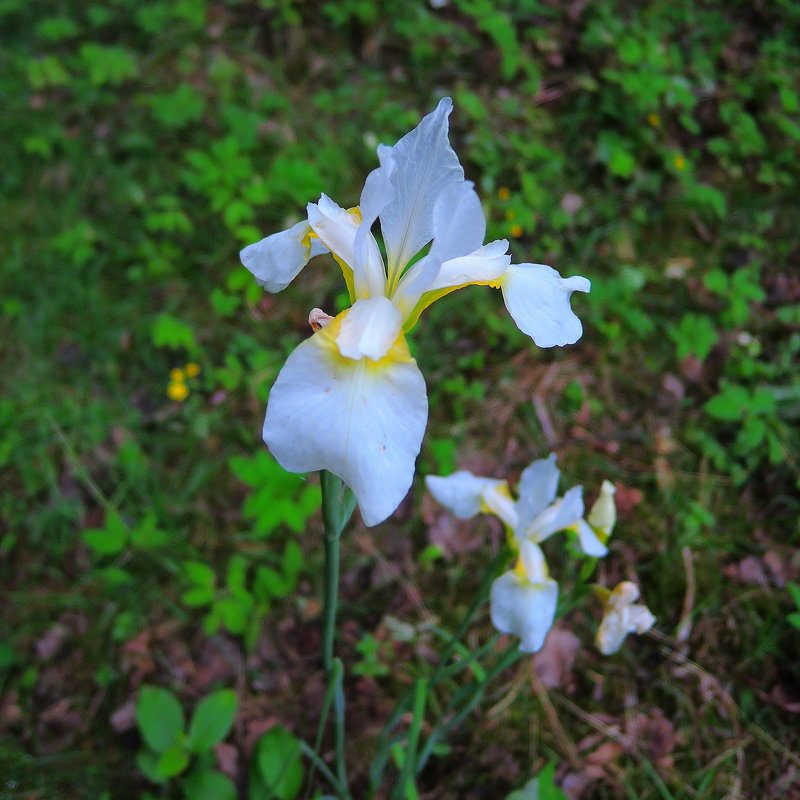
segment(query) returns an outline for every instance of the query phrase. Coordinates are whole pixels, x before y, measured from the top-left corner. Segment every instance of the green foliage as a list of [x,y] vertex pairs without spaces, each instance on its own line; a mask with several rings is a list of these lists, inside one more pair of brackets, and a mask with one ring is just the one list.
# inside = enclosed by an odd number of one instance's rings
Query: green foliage
[[136,705],[136,721],[146,746],[137,756],[137,767],[148,779],[156,783],[165,783],[175,777],[184,775],[194,756],[197,764],[182,780],[183,791],[188,800],[217,797],[221,800],[236,797],[236,790],[229,778],[208,766],[205,755],[218,743],[226,738],[233,724],[237,703],[236,694],[230,690],[219,690],[206,697],[197,705],[189,723],[188,732],[184,730],[185,720],[181,704],[171,691],[159,687],[145,686],[140,690]]
[[300,741],[282,726],[274,726],[256,742],[251,763],[249,795],[253,800],[293,800],[298,796],[303,780],[303,769],[300,756]]

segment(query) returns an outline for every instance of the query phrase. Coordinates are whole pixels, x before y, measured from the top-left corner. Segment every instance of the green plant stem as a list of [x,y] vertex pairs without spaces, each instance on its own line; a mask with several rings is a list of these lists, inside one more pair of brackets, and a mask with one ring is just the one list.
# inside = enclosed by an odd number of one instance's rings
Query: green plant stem
[[424,715],[428,685],[426,679],[418,679],[415,684],[414,689],[411,724],[408,735],[405,756],[399,781],[396,788],[395,797],[399,800],[403,798],[418,796],[414,778],[416,772],[415,768],[418,743]]
[[339,574],[339,542],[341,535],[355,508],[355,497],[339,477],[323,469],[320,474],[325,551],[325,576],[322,651],[323,663],[328,679],[328,692],[333,698],[336,775],[340,800],[350,800],[345,759],[345,727],[344,670],[341,660],[334,658]]

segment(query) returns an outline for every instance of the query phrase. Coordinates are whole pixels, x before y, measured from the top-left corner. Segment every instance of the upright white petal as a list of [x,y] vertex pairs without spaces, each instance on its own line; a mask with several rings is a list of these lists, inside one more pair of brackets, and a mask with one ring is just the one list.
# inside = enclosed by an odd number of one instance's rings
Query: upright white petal
[[470,471],[460,470],[448,476],[440,476],[430,475],[426,477],[426,486],[435,500],[456,516],[462,519],[468,519],[480,513],[483,508],[485,494],[495,488],[504,487],[507,493],[507,483],[503,481],[475,476]]
[[390,515],[404,498],[412,482],[415,462],[426,426],[428,405],[424,380],[402,336],[383,360],[375,362],[367,358],[353,360],[341,356],[336,342],[341,326],[341,315],[297,347],[286,361],[270,394],[264,426],[264,439],[274,456],[285,469],[296,473],[326,469],[340,476],[355,493],[365,524],[376,525]]
[[269,292],[278,292],[284,289],[299,273],[312,257],[327,252],[327,248],[316,238],[309,240],[305,238],[312,232],[307,220],[303,220],[290,228],[271,235],[243,249],[240,254],[241,263],[255,276],[258,283]]
[[377,151],[380,166],[368,175],[362,190],[359,207],[362,218],[354,240],[354,267],[357,296],[363,296],[366,291],[371,297],[384,292],[386,279],[382,260],[375,259],[370,253],[370,241],[374,242],[371,232],[372,227],[381,212],[393,196],[394,191],[391,180],[396,165],[392,153],[392,148],[379,144]]
[[390,350],[400,334],[402,323],[400,312],[383,295],[359,300],[343,315],[340,331],[336,339],[340,353],[347,358],[358,360],[365,357],[377,361],[383,358]]
[[570,297],[573,291],[590,292],[590,282],[585,278],[576,276],[564,279],[551,267],[538,264],[510,265],[500,280],[505,304],[519,329],[530,336],[539,347],[560,346],[576,342],[582,334],[582,324],[570,308]]
[[543,646],[546,635],[553,623],[557,605],[558,587],[556,582],[549,578],[535,584],[513,572],[509,571],[500,576],[492,585],[490,596],[490,614],[493,625],[499,632],[513,634],[520,637],[520,650],[524,652],[537,652]]
[[519,499],[517,505],[520,529],[523,530],[529,527],[533,520],[553,502],[557,493],[560,472],[556,464],[556,454],[550,454],[547,458],[533,461],[521,474],[519,486]]
[[482,207],[471,182],[463,181],[446,186],[435,201],[433,211],[433,241],[429,253],[417,262],[403,275],[393,296],[393,300],[401,310],[411,311],[424,292],[428,291],[435,281],[442,265],[446,261],[467,256],[482,247],[486,227]]
[[576,486],[567,491],[562,499],[556,501],[537,516],[526,530],[522,531],[520,535],[529,538],[535,542],[542,542],[554,533],[574,525],[580,520],[583,514],[584,506],[582,496],[582,487]]
[[[354,211],[347,211],[323,194],[317,203],[308,204],[308,221],[315,234],[339,261],[352,271],[355,263],[355,238],[361,222],[359,214]],[[385,289],[383,261],[378,245],[371,233],[367,232],[365,236],[365,243],[368,266],[360,275],[353,274],[356,298],[383,295]]]
[[418,126],[399,140],[391,150],[395,168],[392,178],[394,193],[392,198],[381,211],[380,220],[388,257],[389,287],[394,286],[403,269],[422,248],[434,238],[433,209],[438,196],[450,185],[464,180],[463,170],[448,140],[448,117],[452,109],[451,98],[443,98],[433,112],[424,117]]

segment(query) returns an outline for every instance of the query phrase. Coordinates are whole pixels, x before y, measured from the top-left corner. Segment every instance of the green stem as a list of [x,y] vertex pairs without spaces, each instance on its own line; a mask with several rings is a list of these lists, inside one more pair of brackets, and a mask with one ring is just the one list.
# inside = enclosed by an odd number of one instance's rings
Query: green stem
[[399,799],[411,797],[418,797],[414,777],[416,772],[415,768],[419,737],[423,721],[428,687],[426,679],[417,679],[414,688],[411,725],[409,730],[404,760],[400,777],[395,795]]
[[320,474],[325,551],[325,580],[322,648],[323,663],[328,679],[328,693],[332,692],[333,704],[335,746],[336,778],[342,800],[347,800],[351,797],[348,789],[345,759],[345,705],[343,684],[344,670],[341,660],[334,658],[334,650],[338,596],[339,568],[339,542],[341,535],[355,508],[355,497],[338,476],[323,469]]
[[325,550],[325,580],[323,634],[323,664],[326,672],[330,675],[333,664],[335,631],[338,595],[339,565],[339,542],[342,531],[352,515],[355,507],[355,497],[339,477],[323,469],[320,473]]

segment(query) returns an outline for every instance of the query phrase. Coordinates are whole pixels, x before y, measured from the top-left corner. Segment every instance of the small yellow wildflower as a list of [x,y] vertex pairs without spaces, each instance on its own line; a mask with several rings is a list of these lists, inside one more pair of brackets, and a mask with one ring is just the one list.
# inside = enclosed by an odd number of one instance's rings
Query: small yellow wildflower
[[180,382],[184,381],[185,377],[184,370],[179,368],[175,368],[170,371],[170,380],[173,382]]
[[511,221],[515,219],[516,217],[516,211],[513,209],[509,209],[505,212],[505,216],[506,220]]
[[686,162],[685,158],[681,155],[676,155],[673,160],[673,164],[675,168],[679,171],[683,171],[686,166]]
[[172,380],[167,387],[167,394],[170,399],[180,403],[185,400],[189,393],[189,389],[183,381],[176,381]]
[[192,378],[196,377],[200,374],[201,370],[200,366],[194,362],[189,362],[184,366],[185,373],[187,377]]
[[510,229],[510,235],[515,238],[521,237],[523,233],[523,229],[520,224],[516,223],[516,224],[512,225]]
[[661,120],[660,116],[656,113],[650,113],[647,117],[647,121],[650,126],[657,129],[661,127]]
[[498,198],[502,201],[507,201],[511,197],[511,193],[509,189],[505,186],[501,186],[498,190],[497,194]]

